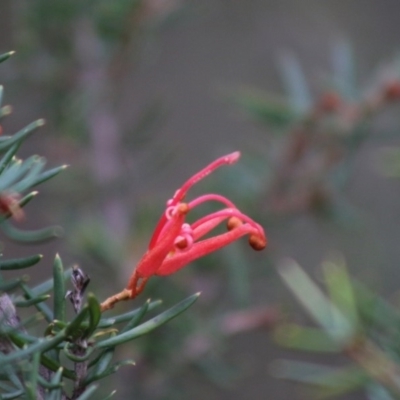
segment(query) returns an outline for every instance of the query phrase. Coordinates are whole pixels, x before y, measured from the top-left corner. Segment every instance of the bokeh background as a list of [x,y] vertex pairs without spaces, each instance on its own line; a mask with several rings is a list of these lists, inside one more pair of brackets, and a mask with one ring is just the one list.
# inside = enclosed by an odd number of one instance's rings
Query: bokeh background
[[[236,245],[167,279],[153,279],[144,296],[162,298],[167,306],[200,289],[204,295],[189,312],[156,333],[124,350],[137,360],[137,367],[124,370],[106,383],[118,390],[115,398],[166,399],[219,399],[310,398],[309,390],[272,376],[274,359],[306,357],[332,365],[344,365],[345,358],[301,355],[276,346],[270,329],[278,317],[309,322],[274,271],[279,258],[291,256],[318,279],[319,264],[332,250],[344,253],[351,275],[395,299],[399,280],[399,181],[385,175],[379,165],[381,150],[399,143],[400,122],[396,105],[386,108],[369,123],[370,134],[352,155],[351,173],[339,197],[340,221],[315,214],[310,208],[278,217],[269,210],[266,194],[273,174],[269,162],[279,160],[285,142],[277,141],[274,126],[258,122],[237,100],[244,89],[285,98],[282,57],[300,65],[311,94],[316,98],[328,88],[327,78],[332,72],[337,48],[351,49],[355,63],[355,79],[361,94],[368,92],[399,51],[398,1],[392,0],[314,1],[274,0],[116,0],[112,1],[6,0],[0,1],[0,51],[17,50],[13,58],[0,67],[0,81],[5,87],[5,99],[15,110],[3,125],[4,132],[13,132],[40,116],[47,120],[47,126],[27,142],[21,153],[45,155],[50,165],[71,164],[69,170],[40,189],[41,198],[27,208],[28,218],[23,224],[28,228],[57,223],[63,226],[65,236],[42,247],[49,270],[54,252],[60,252],[66,264],[78,263],[92,278],[91,289],[102,298],[121,288],[146,247],[153,226],[168,199],[186,178],[220,155],[236,150],[242,150],[243,163],[217,173],[193,191],[218,190],[238,202],[247,213],[262,220],[270,241],[268,250],[254,255],[246,246]],[[48,275],[45,262],[34,270],[32,281],[39,281]],[[8,242],[3,251],[12,257],[17,250]],[[348,398],[366,398],[362,392],[354,392]]]

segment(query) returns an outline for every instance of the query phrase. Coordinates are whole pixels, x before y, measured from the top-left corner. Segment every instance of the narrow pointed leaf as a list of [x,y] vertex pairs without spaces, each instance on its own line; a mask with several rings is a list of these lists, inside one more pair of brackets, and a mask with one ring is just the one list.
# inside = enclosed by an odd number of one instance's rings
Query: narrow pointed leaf
[[29,187],[32,187],[40,184],[52,178],[57,175],[68,167],[67,165],[62,165],[64,166],[57,167],[47,171],[43,173],[30,183]]
[[27,398],[31,400],[36,400],[37,398],[38,382],[39,371],[40,359],[40,354],[41,353],[37,352],[32,355],[32,360],[29,364],[30,366],[29,381],[25,383],[26,385],[26,390]]
[[93,367],[93,372],[89,375],[101,375],[109,366],[113,357],[115,350],[115,348],[109,348],[103,351],[103,352],[96,363],[92,365]]
[[196,292],[196,294],[189,297],[168,310],[149,320],[139,326],[132,329],[124,333],[111,338],[106,339],[97,343],[96,346],[99,348],[110,347],[115,346],[120,344],[134,339],[150,332],[178,315],[184,311],[192,305],[198,298],[200,294]]
[[274,376],[282,379],[286,379],[305,384],[316,385],[324,390],[319,394],[322,396],[329,396],[338,395],[358,389],[368,382],[369,378],[365,371],[357,366],[352,366],[341,368],[332,367],[306,362],[280,360],[274,363],[272,370]]
[[22,285],[22,283],[26,281],[26,279],[24,278],[16,278],[14,279],[13,279],[5,281],[0,281],[0,291],[7,292],[14,290],[18,288]]
[[294,111],[300,115],[304,115],[311,110],[313,104],[312,99],[305,76],[297,59],[290,53],[284,53],[280,59],[280,64],[284,82],[289,101]]
[[7,149],[14,144],[19,141],[26,138],[28,136],[35,130],[40,127],[44,125],[44,119],[40,119],[28,125],[24,128],[12,136],[8,139],[0,142],[0,151]]
[[340,345],[345,345],[354,334],[354,328],[344,316],[326,297],[322,292],[294,260],[288,259],[279,267],[278,271],[286,284],[291,290],[306,310],[323,329]]
[[322,266],[325,276],[326,284],[332,301],[339,310],[342,311],[353,326],[358,326],[358,312],[354,293],[351,281],[346,269],[344,260],[340,256],[340,259],[337,255],[335,260],[328,260],[323,262]]
[[[99,328],[108,328],[117,324],[121,323],[126,322],[134,318],[137,314],[141,312],[142,308],[139,308],[117,316],[110,318],[105,318],[101,320],[99,324]],[[162,300],[156,300],[158,301],[154,301],[149,304],[148,311],[150,311],[154,309],[162,304]]]
[[313,328],[306,328],[291,324],[283,324],[274,331],[274,340],[281,346],[297,350],[321,352],[325,352],[336,353],[340,351],[340,349],[334,341],[323,331]]
[[[31,289],[33,296],[37,296],[38,295],[47,293],[53,289],[54,283],[53,278],[44,281],[44,282]],[[70,278],[72,273],[72,268],[68,268],[64,273],[64,278],[65,280]]]
[[62,342],[66,337],[65,333],[66,332],[62,331],[55,336],[49,339],[47,338],[40,339],[35,343],[21,350],[10,353],[6,355],[0,355],[0,364],[4,365],[12,362],[24,359],[30,356],[35,353],[45,352]]
[[115,390],[113,391],[109,394],[109,395],[102,399],[103,400],[108,400],[112,398],[115,394],[117,391]]
[[96,297],[91,293],[90,292],[87,298],[88,302],[89,314],[89,326],[86,332],[85,333],[84,337],[90,337],[94,332],[97,328],[101,318],[102,313],[101,312],[100,304]]
[[5,61],[9,58],[14,54],[15,54],[15,51],[9,51],[11,52],[4,53],[0,55],[0,63]]
[[82,324],[87,317],[88,317],[89,311],[87,304],[75,317],[67,326],[65,329],[66,335],[75,338],[82,336],[84,332],[84,328]]
[[29,257],[16,259],[6,260],[0,261],[0,270],[14,270],[27,268],[32,266],[38,263],[38,262],[44,257],[40,254],[32,256]]
[[[53,313],[48,306],[44,303],[36,303],[34,304],[38,311],[40,311],[43,315],[47,322],[51,322],[54,318],[53,317]],[[21,284],[21,288],[25,294],[25,298],[29,299],[28,300],[37,298],[37,297],[42,295],[46,293],[36,293],[25,284]]]
[[91,398],[91,397],[97,389],[98,387],[98,385],[93,385],[91,386],[85,390],[85,392],[80,395],[76,400],[87,400]]
[[1,227],[5,235],[9,238],[18,242],[29,243],[38,243],[47,241],[56,238],[60,237],[62,234],[62,230],[59,226],[55,226],[34,230],[25,231],[17,228],[7,221],[2,221]]
[[298,115],[285,103],[277,100],[269,98],[264,95],[257,93],[253,90],[241,90],[232,97],[232,101],[251,117],[260,122],[268,124],[274,127],[280,128],[285,127],[298,119]]
[[131,366],[135,365],[134,361],[132,360],[124,360],[115,364],[109,368],[107,369],[102,373],[101,374],[92,376],[84,381],[86,383],[84,384],[89,384],[95,382],[95,381],[103,379],[108,376],[112,374],[117,372],[121,367],[126,366]]
[[6,393],[1,395],[1,399],[3,400],[7,400],[20,399],[21,397],[25,392],[25,390],[17,390],[11,393]]
[[16,307],[29,307],[33,305],[35,305],[44,301],[45,301],[50,298],[50,295],[43,295],[27,300],[14,301],[16,302],[14,303]]
[[61,258],[57,254],[54,260],[53,267],[53,280],[54,284],[53,291],[53,301],[54,319],[61,321],[66,321],[66,302],[65,295],[66,291],[65,287],[64,270]]
[[139,310],[139,311],[123,328],[120,332],[123,333],[128,331],[136,327],[140,322],[148,310],[149,308],[150,300],[149,298],[142,306]]
[[12,159],[15,155],[20,146],[21,142],[18,142],[9,148],[5,155],[4,155],[0,161],[0,174],[2,174],[5,169],[9,164]]
[[349,42],[341,40],[336,43],[333,49],[333,70],[335,83],[338,89],[340,94],[348,100],[356,100],[357,96],[357,87],[355,73],[355,62],[352,48]]

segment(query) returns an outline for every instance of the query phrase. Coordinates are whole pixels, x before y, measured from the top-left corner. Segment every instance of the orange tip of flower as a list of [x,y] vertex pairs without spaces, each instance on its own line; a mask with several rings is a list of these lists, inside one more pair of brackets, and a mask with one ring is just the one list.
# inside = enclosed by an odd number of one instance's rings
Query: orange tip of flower
[[250,235],[249,239],[249,243],[252,248],[257,251],[261,251],[262,250],[266,247],[267,243],[267,241],[266,237],[252,234],[254,235]]

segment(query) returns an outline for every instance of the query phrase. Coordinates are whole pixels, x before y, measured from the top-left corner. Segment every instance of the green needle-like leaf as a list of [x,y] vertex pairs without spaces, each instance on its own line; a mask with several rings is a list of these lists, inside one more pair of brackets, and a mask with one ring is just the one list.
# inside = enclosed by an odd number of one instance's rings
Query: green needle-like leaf
[[18,288],[22,285],[22,283],[26,281],[26,278],[24,277],[20,278],[17,278],[6,281],[0,281],[0,291],[7,292],[13,291],[14,290]]
[[314,319],[332,338],[339,345],[346,345],[350,339],[354,334],[354,327],[337,308],[335,305],[330,302],[322,292],[294,260],[288,259],[279,267],[278,271],[284,281],[307,311]]
[[262,94],[258,93],[253,90],[244,89],[235,94],[232,98],[233,102],[239,106],[242,109],[251,117],[262,123],[265,123],[277,128],[284,128],[298,119],[298,115],[286,104],[275,99],[269,98]]
[[15,259],[0,261],[0,270],[14,270],[27,268],[32,266],[38,263],[43,257],[41,254],[37,254],[39,255],[36,255],[24,258]]
[[38,243],[47,241],[61,236],[63,231],[59,226],[55,226],[34,230],[27,231],[19,229],[14,226],[6,220],[2,222],[1,227],[5,235],[9,238],[18,242],[29,243]]
[[80,395],[77,399],[78,400],[88,400],[93,394],[97,389],[98,387],[98,385],[93,385],[91,386],[85,390],[85,392]]
[[19,141],[9,148],[5,155],[3,157],[0,161],[0,174],[2,174],[5,169],[10,163],[12,159],[15,155],[20,146],[21,142]]
[[0,355],[0,365],[6,365],[15,361],[25,359],[35,353],[40,353],[45,352],[52,348],[53,348],[63,341],[66,337],[65,331],[62,331],[53,337],[49,339],[48,338],[40,339],[35,343],[21,350],[10,353],[6,355]]
[[32,187],[40,184],[52,178],[67,168],[68,168],[68,165],[62,165],[64,166],[57,167],[47,171],[38,176],[36,179],[31,182],[30,181],[29,187]]
[[328,260],[323,262],[322,266],[325,276],[326,284],[332,301],[339,310],[343,312],[352,325],[357,326],[358,324],[358,312],[354,293],[351,281],[346,269],[344,260],[340,256],[340,259],[337,255],[335,260]]
[[30,374],[29,380],[26,384],[26,394],[28,399],[32,400],[36,400],[37,398],[38,378],[39,374],[40,356],[40,352],[35,352],[32,357],[32,361],[30,364]]
[[61,258],[60,258],[58,254],[55,257],[53,265],[53,280],[54,284],[53,291],[53,303],[54,319],[61,321],[66,321],[66,302],[65,295],[66,291],[65,287],[64,270]]
[[84,335],[84,337],[90,337],[94,332],[97,328],[101,318],[102,312],[101,314],[100,304],[96,297],[91,293],[89,293],[87,298],[88,302],[89,316],[89,325],[87,330]]
[[273,375],[279,378],[307,384],[316,385],[325,390],[320,395],[339,395],[349,391],[357,389],[367,383],[369,379],[367,373],[357,366],[353,366],[341,368],[330,367],[314,363],[282,360],[279,360],[274,363],[272,370]]
[[[53,313],[48,306],[44,303],[39,302],[34,304],[38,311],[40,311],[43,315],[47,322],[52,322],[54,318],[53,317]],[[25,296],[28,300],[32,299],[36,299],[37,297],[47,293],[37,293],[35,292],[26,285],[25,284],[21,284],[21,288],[25,294]],[[19,298],[18,299],[20,302]]]
[[60,367],[55,374],[51,377],[51,382],[47,382],[46,380],[40,380],[39,378],[39,383],[44,387],[47,389],[51,389],[49,394],[46,398],[46,400],[61,400],[62,393],[61,389],[63,385],[62,378],[63,367]]
[[290,53],[284,53],[280,59],[280,64],[284,82],[289,101],[294,111],[300,115],[306,114],[312,108],[312,99],[307,82],[300,65],[297,59]]
[[336,353],[340,351],[340,349],[334,341],[322,330],[313,328],[306,328],[292,324],[283,324],[274,331],[275,341],[280,345],[291,349],[307,351],[324,352]]
[[123,329],[119,332],[124,333],[136,327],[140,322],[148,310],[149,308],[150,300],[149,298],[142,306],[139,310],[139,311],[123,328]]
[[112,391],[109,395],[102,399],[103,400],[108,400],[110,399],[115,395],[116,391],[115,389],[114,391]]
[[82,336],[84,332],[84,328],[82,324],[87,317],[89,313],[89,307],[86,305],[75,317],[67,326],[65,329],[66,333],[66,335],[75,338]]
[[98,375],[94,375],[90,377],[89,377],[84,381],[86,385],[98,380],[104,379],[106,377],[116,372],[123,366],[130,366],[135,365],[134,361],[132,360],[124,360],[115,364],[109,368],[107,369],[102,373]]
[[43,295],[27,300],[25,300],[15,301],[15,306],[20,307],[29,307],[33,305],[35,305],[44,301],[45,301],[50,298],[50,295]]
[[9,51],[11,52],[4,53],[0,55],[0,63],[5,61],[9,58],[14,54],[15,54],[15,51]]
[[197,293],[184,300],[168,310],[138,326],[124,333],[111,338],[106,339],[97,343],[96,345],[98,348],[111,347],[121,344],[134,339],[150,332],[178,315],[184,311],[192,305],[199,297],[200,293]]
[[6,393],[1,395],[1,399],[3,400],[7,400],[20,399],[21,397],[25,392],[25,390],[18,390],[11,393]]
[[0,151],[7,149],[14,144],[29,136],[33,131],[40,127],[44,125],[44,123],[45,123],[43,119],[40,119],[28,125],[24,128],[9,138],[3,141],[0,141]]
[[115,348],[109,348],[105,350],[104,350],[100,357],[99,357],[97,361],[93,366],[93,368],[90,374],[89,376],[88,374],[88,379],[92,376],[96,376],[100,375],[108,368],[110,364],[114,354]]
[[[35,296],[39,295],[44,294],[52,290],[54,283],[53,278],[51,278],[35,287],[31,289],[32,295]],[[64,273],[64,278],[65,280],[70,278],[72,273],[72,268],[68,268]]]
[[354,57],[352,48],[349,42],[345,41],[338,41],[333,48],[333,70],[335,83],[339,92],[346,100],[355,101],[358,93],[357,87],[355,65]]
[[[137,314],[141,312],[142,308],[138,309],[136,309],[120,315],[116,316],[112,318],[105,318],[101,320],[99,324],[99,328],[108,328],[117,324],[121,323],[126,322],[134,318]],[[159,300],[152,302],[149,304],[148,311],[150,311],[159,306],[162,304],[162,300]]]

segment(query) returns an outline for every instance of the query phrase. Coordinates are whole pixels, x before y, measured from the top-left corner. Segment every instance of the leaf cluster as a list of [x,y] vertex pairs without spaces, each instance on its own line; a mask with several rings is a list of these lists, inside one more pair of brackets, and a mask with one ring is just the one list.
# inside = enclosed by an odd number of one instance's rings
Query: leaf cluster
[[[64,269],[61,258],[57,255],[54,259],[51,278],[35,287],[29,286],[25,275],[10,279],[6,279],[7,271],[15,271],[19,274],[42,261],[42,256],[39,254],[17,259],[0,259],[0,399],[77,399],[82,400],[90,398],[98,387],[101,380],[117,371],[123,366],[135,364],[132,360],[112,361],[116,347],[149,333],[183,312],[197,300],[199,294],[192,295],[174,306],[143,322],[148,313],[160,306],[161,301],[147,301],[138,309],[110,317],[102,315],[99,299],[91,293],[82,302],[83,306],[76,309],[77,313],[73,318],[68,318],[69,297],[66,281],[75,274],[72,268]],[[39,119],[12,135],[0,136],[0,228],[6,235],[19,242],[36,242],[52,238],[59,233],[59,228],[47,228],[34,231],[26,231],[15,228],[9,220],[23,218],[23,208],[38,194],[33,188],[58,174],[65,166],[45,170],[45,161],[42,157],[32,156],[24,160],[19,159],[16,154],[22,143],[35,131],[45,123]],[[0,118],[8,115],[12,109],[8,106],[1,106],[3,91],[0,87]],[[18,315],[21,308],[33,310],[28,318],[21,320]],[[44,333],[37,335],[38,322],[45,325]],[[0,61],[6,60],[12,53],[0,55]],[[79,295],[83,295],[86,284]]]

